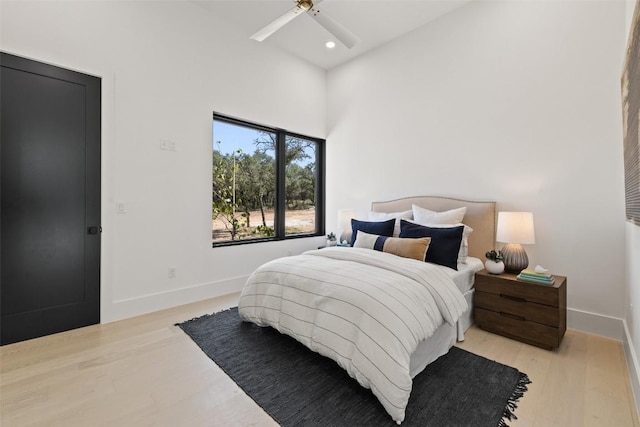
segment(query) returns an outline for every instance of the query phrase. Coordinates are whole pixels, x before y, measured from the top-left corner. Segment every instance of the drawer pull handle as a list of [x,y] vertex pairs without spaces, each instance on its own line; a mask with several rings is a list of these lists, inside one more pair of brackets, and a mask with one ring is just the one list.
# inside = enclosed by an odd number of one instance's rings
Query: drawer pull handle
[[512,318],[511,319],[522,321],[526,321],[526,318],[521,316],[511,314],[503,312],[499,312],[502,317]]
[[507,299],[512,301],[521,302],[526,302],[526,299],[505,294],[500,293],[500,298]]

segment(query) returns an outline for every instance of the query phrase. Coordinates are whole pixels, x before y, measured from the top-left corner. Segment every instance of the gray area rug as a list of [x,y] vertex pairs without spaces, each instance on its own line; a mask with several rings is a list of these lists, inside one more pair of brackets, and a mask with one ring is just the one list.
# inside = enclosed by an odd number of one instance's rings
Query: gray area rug
[[[244,391],[282,426],[392,426],[396,425],[370,390],[363,388],[333,361],[311,351],[293,339],[270,328],[263,328],[240,320],[237,308],[194,319],[178,324],[212,360],[226,372]],[[414,379],[412,391],[402,426],[507,426],[506,421],[516,418],[513,413],[517,401],[527,389],[528,377],[517,370],[458,348],[454,346],[449,352],[430,365]]]

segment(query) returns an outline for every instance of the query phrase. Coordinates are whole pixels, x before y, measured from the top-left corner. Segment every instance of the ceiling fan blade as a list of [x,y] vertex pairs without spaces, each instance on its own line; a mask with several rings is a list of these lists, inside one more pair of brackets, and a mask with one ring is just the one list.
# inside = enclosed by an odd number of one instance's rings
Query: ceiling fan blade
[[270,23],[250,37],[250,38],[261,42],[292,20],[304,11],[304,10],[296,6],[288,11],[277,19]]
[[359,39],[352,33],[328,15],[324,12],[321,12],[318,7],[314,7],[308,11],[308,14],[328,31],[349,49],[350,49],[358,43]]

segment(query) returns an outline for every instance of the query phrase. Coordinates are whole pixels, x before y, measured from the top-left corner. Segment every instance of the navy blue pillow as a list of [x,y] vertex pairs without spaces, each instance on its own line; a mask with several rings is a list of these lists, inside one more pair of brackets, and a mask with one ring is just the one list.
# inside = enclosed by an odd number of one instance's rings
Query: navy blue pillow
[[355,219],[351,219],[352,234],[350,243],[352,247],[356,239],[357,233],[359,230],[367,233],[382,236],[392,237],[393,235],[396,219],[391,219],[387,221],[379,222],[374,222],[360,221]]
[[401,219],[401,228],[400,237],[409,238],[431,237],[431,242],[428,248],[425,261],[449,267],[457,270],[457,261],[464,229],[463,225],[455,227],[440,228],[430,227],[412,223]]

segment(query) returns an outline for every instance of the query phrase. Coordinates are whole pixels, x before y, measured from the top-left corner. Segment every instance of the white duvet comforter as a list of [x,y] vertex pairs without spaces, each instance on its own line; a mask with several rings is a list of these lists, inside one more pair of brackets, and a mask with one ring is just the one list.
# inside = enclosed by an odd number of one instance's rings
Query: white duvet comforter
[[314,351],[334,360],[363,386],[370,388],[396,423],[403,421],[412,385],[409,366],[411,355],[421,341],[429,337],[444,322],[454,324],[467,307],[465,299],[442,267],[381,252],[365,249],[338,247],[306,252],[302,255],[280,259],[264,264],[251,275],[243,289],[239,302],[239,313],[242,318],[262,326],[270,326],[285,334],[290,335]]

